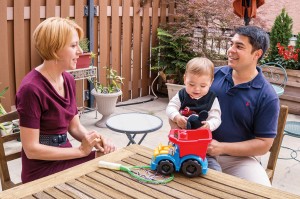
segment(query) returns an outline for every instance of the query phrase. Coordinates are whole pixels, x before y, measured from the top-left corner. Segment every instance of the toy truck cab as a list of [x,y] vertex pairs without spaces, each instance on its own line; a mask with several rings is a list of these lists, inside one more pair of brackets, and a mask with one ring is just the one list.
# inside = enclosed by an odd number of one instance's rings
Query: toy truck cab
[[169,134],[169,138],[170,144],[167,146],[162,146],[161,144],[154,150],[154,154],[151,161],[151,170],[157,170],[160,174],[168,175],[176,171],[178,172],[181,169],[184,174],[189,177],[193,177],[198,176],[201,174],[207,174],[208,164],[206,157],[207,148],[212,139],[211,131],[208,129],[182,130],[183,129],[172,129]]

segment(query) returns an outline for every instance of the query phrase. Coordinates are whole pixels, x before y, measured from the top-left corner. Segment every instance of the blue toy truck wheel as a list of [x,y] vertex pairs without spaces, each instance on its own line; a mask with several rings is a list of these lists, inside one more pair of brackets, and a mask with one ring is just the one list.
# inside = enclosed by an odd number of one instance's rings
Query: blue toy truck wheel
[[157,171],[162,174],[165,175],[169,175],[174,172],[174,167],[173,163],[168,160],[163,160],[161,161],[160,161],[157,167]]
[[185,161],[182,165],[182,171],[185,176],[190,177],[195,177],[199,176],[202,172],[202,168],[200,164],[199,165],[198,161],[194,160],[189,160]]

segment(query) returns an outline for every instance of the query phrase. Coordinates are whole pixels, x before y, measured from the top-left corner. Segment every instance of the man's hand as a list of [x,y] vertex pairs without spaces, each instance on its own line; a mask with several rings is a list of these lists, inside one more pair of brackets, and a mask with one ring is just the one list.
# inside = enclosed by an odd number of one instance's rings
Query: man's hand
[[213,139],[209,145],[208,144],[207,154],[211,155],[212,156],[216,156],[224,154],[224,152],[222,150],[222,143],[217,141]]

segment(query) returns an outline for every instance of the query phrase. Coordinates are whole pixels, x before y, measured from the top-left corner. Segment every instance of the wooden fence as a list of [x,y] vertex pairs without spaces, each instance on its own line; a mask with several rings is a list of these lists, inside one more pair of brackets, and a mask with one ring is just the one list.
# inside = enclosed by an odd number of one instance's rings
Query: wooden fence
[[[104,66],[109,66],[117,70],[119,74],[125,78],[122,90],[123,92],[122,101],[148,95],[150,93],[151,77],[149,60],[151,52],[151,48],[156,42],[156,30],[160,23],[166,23],[173,20],[171,13],[174,13],[174,3],[167,4],[165,0],[93,0],[95,11],[94,22],[94,29],[93,33],[94,39],[94,52],[99,55],[94,60],[98,69],[98,77],[100,82],[104,82],[105,76],[105,71]],[[0,52],[0,66],[1,70],[0,77],[0,90],[9,85],[9,90],[1,101],[2,104],[8,112],[15,103],[15,95],[22,79],[28,72],[43,62],[32,44],[31,36],[38,24],[46,18],[54,16],[75,18],[75,20],[86,32],[87,18],[84,14],[84,7],[88,2],[88,0],[65,0],[61,1],[55,0],[0,0],[0,41],[1,45]],[[82,97],[83,93],[82,82],[87,80],[76,81],[77,97],[78,106],[84,103]]]

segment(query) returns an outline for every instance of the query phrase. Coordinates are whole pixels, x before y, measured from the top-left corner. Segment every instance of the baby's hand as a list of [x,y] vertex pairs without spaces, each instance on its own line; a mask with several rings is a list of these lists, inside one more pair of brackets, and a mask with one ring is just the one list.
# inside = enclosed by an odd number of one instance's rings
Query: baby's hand
[[174,120],[179,127],[183,129],[185,129],[187,124],[187,118],[185,116],[177,115],[174,119]]
[[208,122],[206,121],[202,121],[203,126],[199,127],[202,129],[202,128],[206,128],[210,129],[210,126]]

